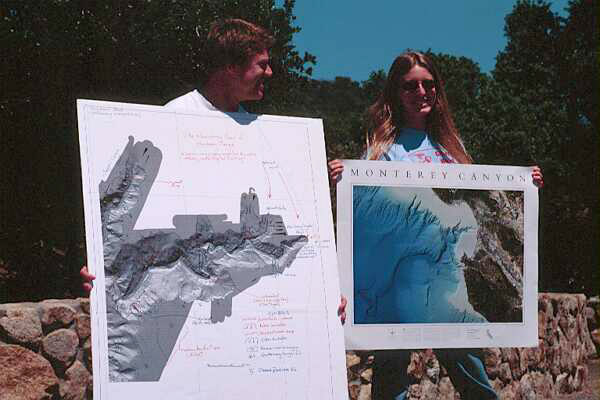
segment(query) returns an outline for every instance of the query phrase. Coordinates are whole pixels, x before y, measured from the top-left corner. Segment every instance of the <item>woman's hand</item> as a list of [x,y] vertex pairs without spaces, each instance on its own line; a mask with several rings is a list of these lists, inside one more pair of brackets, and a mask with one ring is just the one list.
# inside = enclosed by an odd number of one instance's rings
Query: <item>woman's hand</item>
[[85,292],[89,294],[89,293],[92,289],[93,285],[93,281],[96,277],[93,275],[89,273],[87,266],[83,265],[80,271],[80,275],[82,280],[82,286]]
[[342,294],[341,296],[341,301],[339,306],[338,307],[338,315],[340,318],[342,324],[344,324],[346,319],[346,314],[345,310],[347,305],[347,300]]
[[328,163],[329,175],[332,182],[337,182],[337,181],[341,175],[344,169],[344,167],[342,161],[338,159],[334,159]]
[[533,167],[532,176],[533,182],[537,187],[541,189],[544,186],[543,175],[539,166],[535,166]]

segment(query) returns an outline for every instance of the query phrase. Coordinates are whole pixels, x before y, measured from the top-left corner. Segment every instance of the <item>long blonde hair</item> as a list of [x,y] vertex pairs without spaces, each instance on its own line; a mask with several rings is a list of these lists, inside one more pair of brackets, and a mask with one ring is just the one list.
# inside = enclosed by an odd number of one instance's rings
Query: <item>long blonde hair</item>
[[375,102],[367,111],[371,130],[367,134],[367,146],[370,160],[377,160],[386,152],[394,141],[397,129],[402,127],[404,111],[397,95],[403,82],[403,78],[416,64],[428,70],[433,77],[436,91],[436,99],[431,111],[427,117],[427,130],[434,140],[442,146],[452,157],[456,162],[466,164],[472,163],[472,159],[465,149],[455,124],[448,104],[443,82],[440,76],[429,57],[421,53],[415,52],[407,52],[396,57],[390,69],[384,89]]

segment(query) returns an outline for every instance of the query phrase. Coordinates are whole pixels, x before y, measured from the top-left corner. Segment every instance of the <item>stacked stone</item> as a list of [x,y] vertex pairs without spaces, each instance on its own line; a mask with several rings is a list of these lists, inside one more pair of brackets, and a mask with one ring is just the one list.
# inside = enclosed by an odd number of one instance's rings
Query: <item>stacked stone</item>
[[[501,399],[545,399],[582,390],[588,376],[587,360],[597,354],[590,332],[590,309],[586,310],[586,297],[580,294],[566,294],[540,293],[538,299],[538,327],[539,345],[533,348],[484,348],[484,364],[491,383]],[[429,399],[452,400],[460,398],[445,371],[431,350],[413,351],[407,373],[413,383],[408,389],[408,399]],[[370,389],[371,365],[373,361],[373,353],[365,352],[347,352],[349,389],[351,398],[365,400],[372,398],[366,391]],[[363,375],[369,376],[368,386],[356,377]]]
[[0,367],[2,371],[0,375],[0,399],[7,400],[65,399],[66,400],[91,399],[92,393],[90,322],[89,309],[89,300],[84,298],[72,300],[48,300],[38,303],[0,304]]
[[436,399],[443,400],[452,400],[461,398],[453,386],[444,367],[440,364],[432,350],[412,352],[410,362],[407,369],[408,377],[415,383],[409,386],[407,398],[414,399],[425,399],[432,400]]
[[[74,399],[92,399],[90,316],[88,299],[48,300],[38,303],[0,304],[0,400]],[[588,377],[586,361],[597,353],[590,331],[598,332],[598,321],[596,317],[599,301],[592,299],[587,303],[584,295],[541,293],[538,299],[538,320],[539,346],[534,348],[484,348],[484,363],[491,382],[501,399],[522,399],[551,398],[557,394],[580,391]],[[413,383],[409,388],[408,398],[451,400],[460,398],[443,368],[432,351],[413,351],[407,373]],[[357,351],[346,353],[347,374],[351,400],[371,400],[373,352]]]
[[[415,351],[411,354],[411,359],[406,372],[413,383],[409,388],[408,398],[446,400],[460,399],[449,378],[446,371],[440,364],[431,350]],[[371,392],[373,371],[372,366],[375,356],[372,351],[346,351],[347,376],[349,387],[349,395],[351,400],[368,400],[372,398]]]
[[372,365],[374,357],[372,352],[360,351],[348,351],[346,354],[346,361],[348,385],[350,398],[352,400],[367,400],[371,399]]
[[600,355],[600,328],[599,324],[600,320],[600,298],[596,296],[589,299],[587,305],[585,309],[585,316],[587,320],[588,325],[588,329],[590,332],[592,340],[596,348],[597,355]]
[[495,348],[485,349],[485,359],[486,369],[494,387],[502,398],[530,399],[541,398],[551,398],[558,394],[566,394],[582,390],[588,375],[587,360],[596,352],[590,337],[584,311],[586,300],[584,295],[543,293],[538,296],[538,327],[539,345],[534,348]]

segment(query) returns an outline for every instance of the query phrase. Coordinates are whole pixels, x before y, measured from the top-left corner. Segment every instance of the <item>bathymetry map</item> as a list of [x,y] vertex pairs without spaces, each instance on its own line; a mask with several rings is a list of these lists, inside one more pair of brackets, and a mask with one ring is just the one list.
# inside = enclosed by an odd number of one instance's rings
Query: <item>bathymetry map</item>
[[529,167],[344,160],[345,172],[337,187],[338,243],[343,293],[348,293],[346,343],[347,349],[460,348],[530,346],[537,344],[537,252],[538,196]]
[[305,399],[308,380],[315,398],[344,398],[346,394],[342,331],[336,313],[339,294],[321,122],[317,120],[208,112],[202,115],[148,106],[79,100],[78,106],[89,268],[98,277],[91,297],[94,350],[95,396],[103,400],[143,396],[147,398],[221,398],[227,386],[227,398],[261,398],[278,392],[282,398]]

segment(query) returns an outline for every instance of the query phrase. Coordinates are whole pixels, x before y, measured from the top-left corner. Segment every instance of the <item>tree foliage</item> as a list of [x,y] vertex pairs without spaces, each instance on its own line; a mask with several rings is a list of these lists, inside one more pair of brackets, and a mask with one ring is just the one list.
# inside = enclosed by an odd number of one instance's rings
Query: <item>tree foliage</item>
[[600,287],[598,268],[598,219],[591,217],[598,212],[598,129],[597,121],[598,75],[598,33],[597,6],[586,0],[570,1],[567,11],[568,15],[565,19],[551,12],[548,2],[519,1],[506,19],[505,31],[508,41],[506,48],[498,55],[496,67],[493,72],[494,84],[488,93],[499,101],[486,102],[496,110],[503,104],[511,103],[514,111],[502,116],[487,115],[485,120],[502,127],[495,131],[514,140],[513,153],[507,147],[503,157],[512,162],[538,163],[543,169],[547,186],[540,194],[541,202],[540,286],[544,290],[597,293]]
[[287,93],[306,80],[316,59],[310,54],[299,55],[291,42],[293,35],[301,29],[293,25],[293,0],[284,1],[282,7],[276,7],[273,0],[229,0],[117,1],[49,0],[44,2],[25,0],[18,2],[0,2],[0,41],[4,51],[0,63],[3,86],[0,102],[2,125],[2,158],[3,162],[0,243],[0,275],[7,275],[13,282],[0,292],[0,301],[72,295],[79,288],[77,271],[83,260],[83,218],[75,99],[84,98],[154,104],[160,104],[195,87],[203,71],[202,44],[211,23],[221,17],[241,17],[265,27],[274,33],[276,41],[271,53],[274,76],[268,84],[269,100],[259,106],[274,112],[290,103]]
[[[598,7],[588,0],[569,2],[566,19],[551,11],[549,3],[542,1],[518,1],[506,18],[505,33],[508,45],[497,55],[497,64],[491,75],[483,74],[476,63],[466,58],[427,52],[443,75],[450,105],[466,146],[476,163],[514,165],[540,165],[547,185],[540,193],[540,290],[549,291],[583,292],[591,295],[600,292],[600,273],[597,247],[599,242],[598,197]],[[335,144],[327,146],[330,157],[355,158],[358,154],[365,137],[357,135],[356,128],[365,129],[358,119],[362,115],[347,110],[346,133],[326,131]],[[361,85],[366,105],[372,103],[378,90],[372,90],[376,80],[385,80],[385,74],[381,71]],[[354,98],[347,93],[342,99]]]
[[[323,118],[328,158],[358,158],[364,151],[366,128],[365,111],[384,87],[386,72],[375,70],[365,82],[356,82],[341,76],[329,82],[310,79],[316,59],[312,54],[299,54],[291,41],[300,28],[294,25],[293,0],[288,0],[276,8],[272,0],[113,1],[51,0],[41,2],[26,0],[9,4],[0,1],[0,38],[5,54],[0,63],[4,83],[0,100],[3,170],[0,229],[0,281],[8,276],[10,284],[5,292],[0,286],[0,302],[75,295],[78,287],[77,271],[83,260],[84,239],[75,106],[76,97],[155,104],[160,104],[191,89],[203,71],[202,44],[210,23],[218,17],[242,17],[270,29],[277,39],[271,53],[274,76],[267,84],[266,100],[245,105],[252,112]],[[428,52],[443,75],[452,112],[467,147],[477,164],[541,165],[547,186],[541,191],[540,290],[598,293],[600,282],[597,253],[598,235],[598,7],[590,0],[570,0],[565,19],[553,13],[546,1],[520,0],[505,18],[506,47],[498,53],[496,66],[490,75],[481,72],[478,65],[468,58]]]

